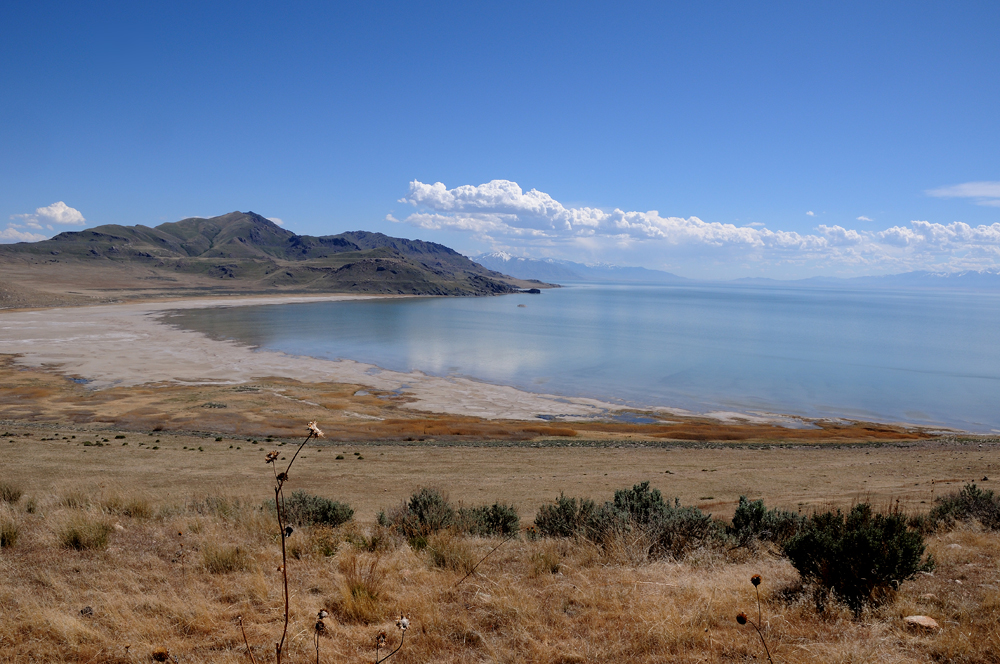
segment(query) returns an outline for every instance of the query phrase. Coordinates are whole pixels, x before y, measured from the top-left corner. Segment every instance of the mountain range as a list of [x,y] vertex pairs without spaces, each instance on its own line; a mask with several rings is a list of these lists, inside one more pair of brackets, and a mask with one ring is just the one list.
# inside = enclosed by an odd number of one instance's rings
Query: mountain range
[[792,280],[753,277],[736,279],[727,282],[688,279],[668,272],[637,267],[623,267],[604,264],[588,265],[564,260],[517,257],[505,252],[498,251],[475,256],[471,259],[490,269],[504,272],[521,279],[538,279],[547,281],[566,282],[570,281],[648,284],[694,284],[725,283],[750,286],[761,285],[824,288],[925,289],[1000,290],[1000,268],[951,272],[917,271],[887,275],[842,278],[838,277],[815,277]]
[[472,260],[492,270],[501,271],[521,279],[534,279],[546,281],[582,281],[628,283],[681,283],[689,280],[668,272],[648,269],[640,267],[624,267],[607,264],[588,265],[565,260],[516,257],[505,252],[499,251],[472,256]]
[[65,232],[40,242],[0,245],[0,306],[8,306],[205,293],[350,292],[381,294],[462,295],[493,295],[549,285],[524,281],[485,268],[444,245],[360,231],[318,237],[298,235],[253,212],[234,212],[213,218],[190,218],[153,227],[143,226],[104,225],[77,232]]

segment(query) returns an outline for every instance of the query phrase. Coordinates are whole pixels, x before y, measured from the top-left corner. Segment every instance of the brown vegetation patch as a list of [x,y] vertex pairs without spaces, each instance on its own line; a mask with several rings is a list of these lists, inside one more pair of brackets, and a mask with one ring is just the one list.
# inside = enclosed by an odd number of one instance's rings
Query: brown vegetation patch
[[39,422],[106,423],[117,428],[141,431],[200,431],[255,438],[297,436],[302,421],[323,420],[329,439],[343,441],[525,441],[535,439],[567,439],[640,441],[741,442],[800,442],[905,441],[933,438],[932,433],[885,425],[818,421],[816,429],[790,429],[769,424],[725,423],[710,419],[673,417],[669,422],[650,424],[582,421],[541,424],[537,421],[491,420],[468,416],[423,413],[404,407],[411,397],[365,389],[358,385],[327,383],[305,383],[285,378],[265,377],[245,385],[198,385],[152,384],[136,387],[92,390],[49,369],[26,369],[15,364],[13,356],[2,356],[0,363],[0,419]]

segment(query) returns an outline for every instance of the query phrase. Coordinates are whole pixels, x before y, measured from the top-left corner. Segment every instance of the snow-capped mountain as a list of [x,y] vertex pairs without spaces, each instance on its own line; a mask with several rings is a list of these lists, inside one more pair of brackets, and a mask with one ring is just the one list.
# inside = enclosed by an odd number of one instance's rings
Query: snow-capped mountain
[[687,280],[671,273],[638,267],[624,267],[603,263],[591,265],[556,259],[538,259],[517,257],[501,250],[470,257],[474,261],[487,268],[522,279],[535,279],[545,281],[590,281],[613,282],[654,283],[674,283]]

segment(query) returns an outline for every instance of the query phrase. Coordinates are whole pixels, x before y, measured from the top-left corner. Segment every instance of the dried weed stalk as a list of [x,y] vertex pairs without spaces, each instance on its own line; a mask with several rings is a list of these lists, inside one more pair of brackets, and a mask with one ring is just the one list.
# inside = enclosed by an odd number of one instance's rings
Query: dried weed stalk
[[756,631],[763,645],[768,661],[773,664],[773,660],[770,654],[769,649],[760,626],[762,621],[761,614],[761,609],[759,593],[759,586],[761,582],[761,577],[758,573],[751,577],[751,582],[755,588],[758,613],[758,620],[755,622],[742,612],[737,615],[736,620],[741,625],[750,624]]
[[[287,525],[285,513],[285,503],[283,488],[289,477],[290,470],[300,452],[311,439],[323,437],[323,433],[319,428],[315,420],[307,425],[308,434],[299,446],[283,472],[278,472],[275,466],[280,454],[276,451],[268,452],[265,456],[265,463],[271,466],[274,474],[274,482],[275,505],[281,545],[282,563],[280,570],[282,574],[284,603],[284,616],[283,629],[280,639],[275,644],[276,663],[281,664],[284,645],[287,638],[289,619],[289,592],[287,568],[287,552],[286,541],[293,531],[292,527]],[[252,662],[256,664],[243,627],[242,618],[239,619],[240,624],[248,654]],[[318,660],[318,627],[317,629],[317,662]]]
[[409,620],[403,615],[400,616],[396,623],[396,627],[400,630],[401,634],[400,641],[396,648],[380,659],[380,650],[386,646],[387,638],[385,631],[380,631],[376,637],[375,644],[376,651],[375,664],[381,664],[398,652],[401,648],[405,638],[405,634],[409,626]]

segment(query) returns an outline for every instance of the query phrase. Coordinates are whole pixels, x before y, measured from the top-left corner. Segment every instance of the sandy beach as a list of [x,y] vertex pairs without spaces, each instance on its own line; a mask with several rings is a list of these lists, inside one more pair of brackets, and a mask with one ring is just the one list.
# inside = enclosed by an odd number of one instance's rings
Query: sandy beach
[[362,299],[370,296],[332,295],[324,296],[290,296],[209,298],[0,312],[0,354],[18,355],[18,365],[49,368],[85,381],[94,389],[163,383],[182,384],[239,384],[263,377],[284,377],[306,382],[333,382],[363,385],[377,390],[397,391],[413,399],[406,407],[421,411],[495,419],[529,420],[540,416],[588,419],[622,407],[594,400],[529,393],[507,386],[495,385],[462,378],[428,376],[418,372],[404,373],[383,370],[373,365],[346,360],[331,361],[254,349],[238,343],[211,339],[200,333],[169,326],[164,312],[183,309]]

